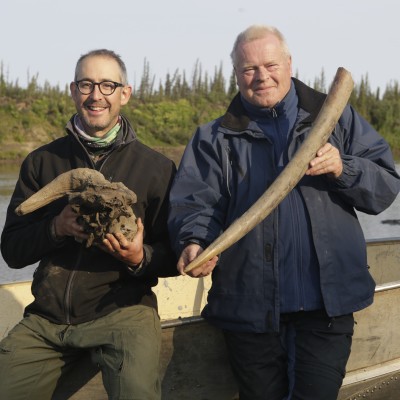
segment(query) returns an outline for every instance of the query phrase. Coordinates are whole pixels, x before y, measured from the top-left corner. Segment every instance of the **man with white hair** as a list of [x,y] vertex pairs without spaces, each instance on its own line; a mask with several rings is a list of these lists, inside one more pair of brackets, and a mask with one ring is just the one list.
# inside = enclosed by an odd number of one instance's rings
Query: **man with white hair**
[[[350,106],[346,106],[328,142],[318,150],[305,175],[276,210],[241,239],[221,254],[187,273],[195,278],[212,274],[212,283],[207,304],[202,313],[206,320],[223,330],[232,368],[239,387],[240,400],[281,400],[285,398],[315,400],[336,400],[344,375],[350,353],[354,322],[353,313],[370,305],[373,300],[375,284],[368,271],[365,240],[354,209],[373,214],[381,212],[392,203],[400,189],[400,179],[396,172],[390,148],[380,135]],[[178,269],[183,275],[185,267],[237,219],[255,203],[289,162],[307,136],[326,97],[292,77],[292,59],[284,37],[276,28],[255,25],[238,35],[231,54],[239,91],[222,117],[199,127],[187,146],[170,194],[169,229],[176,253],[180,255]]]

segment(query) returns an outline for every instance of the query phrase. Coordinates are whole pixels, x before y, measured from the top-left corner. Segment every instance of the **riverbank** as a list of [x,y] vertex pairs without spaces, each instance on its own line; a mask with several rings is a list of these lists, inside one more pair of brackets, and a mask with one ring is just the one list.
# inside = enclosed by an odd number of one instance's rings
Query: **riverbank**
[[[10,153],[10,146],[2,146],[2,150],[0,152],[0,169],[3,166],[7,168],[14,167],[19,168],[22,162],[28,153],[36,148],[41,146],[42,144],[39,143],[35,144],[32,143],[28,144],[28,143],[20,146],[20,150],[23,150],[20,155],[15,156],[11,157],[10,154],[16,154],[14,150]],[[167,157],[174,161],[177,166],[179,165],[185,146],[156,146],[152,148],[158,151],[163,154]]]

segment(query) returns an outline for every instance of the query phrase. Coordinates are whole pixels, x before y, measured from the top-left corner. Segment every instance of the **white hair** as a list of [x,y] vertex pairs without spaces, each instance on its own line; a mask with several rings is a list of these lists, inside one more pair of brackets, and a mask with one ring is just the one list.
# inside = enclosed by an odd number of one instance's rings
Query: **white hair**
[[237,49],[240,44],[263,38],[269,35],[273,35],[278,38],[282,47],[283,52],[290,58],[290,51],[288,46],[286,40],[281,32],[276,28],[272,26],[264,25],[252,25],[245,30],[240,33],[237,37],[230,55],[234,68],[237,64]]

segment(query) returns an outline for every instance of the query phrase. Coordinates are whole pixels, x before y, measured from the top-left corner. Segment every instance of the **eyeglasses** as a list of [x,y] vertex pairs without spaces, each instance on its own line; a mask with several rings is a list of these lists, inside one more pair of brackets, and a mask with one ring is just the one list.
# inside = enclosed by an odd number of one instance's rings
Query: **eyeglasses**
[[120,83],[111,81],[94,82],[87,80],[82,80],[78,81],[75,81],[76,86],[77,85],[79,92],[85,95],[87,95],[91,94],[94,90],[95,86],[98,85],[100,91],[103,95],[108,96],[112,95],[118,87],[124,87],[124,85]]

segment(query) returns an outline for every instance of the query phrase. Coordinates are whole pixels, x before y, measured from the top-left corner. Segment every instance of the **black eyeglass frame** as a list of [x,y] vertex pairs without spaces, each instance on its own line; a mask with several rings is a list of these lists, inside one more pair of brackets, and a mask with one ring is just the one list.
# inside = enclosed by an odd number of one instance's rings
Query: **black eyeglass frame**
[[[98,86],[101,93],[105,96],[109,96],[113,94],[118,87],[124,87],[125,85],[121,83],[107,80],[99,82],[93,82],[87,79],[84,79],[73,82],[75,83],[77,87],[79,92],[84,95],[87,95],[92,94],[96,85]],[[92,88],[90,92],[88,93],[83,93],[78,85],[82,82],[89,82],[92,84]],[[100,85],[104,83],[111,83],[115,86],[111,93],[103,93],[103,92]]]

